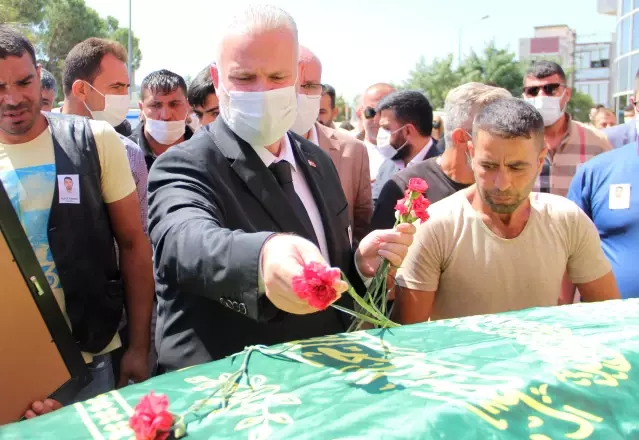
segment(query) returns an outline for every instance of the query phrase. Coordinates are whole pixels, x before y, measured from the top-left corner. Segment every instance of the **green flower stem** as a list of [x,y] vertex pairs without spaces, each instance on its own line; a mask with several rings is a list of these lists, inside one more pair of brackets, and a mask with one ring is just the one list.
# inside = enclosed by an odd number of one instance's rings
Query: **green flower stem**
[[340,306],[333,304],[330,306],[342,312],[350,315],[356,318],[362,322],[368,322],[375,325],[381,326],[385,325],[381,321],[374,319],[356,312]]

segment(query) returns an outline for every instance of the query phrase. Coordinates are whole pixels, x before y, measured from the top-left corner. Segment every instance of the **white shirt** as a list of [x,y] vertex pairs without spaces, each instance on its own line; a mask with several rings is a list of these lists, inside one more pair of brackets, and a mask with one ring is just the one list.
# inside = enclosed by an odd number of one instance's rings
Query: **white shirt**
[[395,160],[393,161],[400,170],[402,170],[415,164],[423,161],[433,144],[433,141],[431,137],[429,141],[426,145],[408,164],[406,167],[403,160]]
[[[267,168],[272,164],[282,161],[288,161],[292,166],[292,178],[295,191],[302,202],[308,214],[318,241],[320,250],[326,261],[330,263],[328,249],[325,232],[322,219],[312,193],[305,179],[302,171],[298,169],[293,150],[288,135],[284,135],[279,156],[274,155],[264,147],[253,147]],[[311,131],[313,134],[315,127]]]
[[386,159],[382,154],[378,146],[370,142],[369,142],[367,138],[364,142],[366,146],[368,151],[370,172],[371,179],[375,179],[377,176],[380,168],[383,163]]
[[314,144],[319,146],[319,142],[317,128],[315,124],[313,124],[313,125],[311,128],[309,138],[308,140]]

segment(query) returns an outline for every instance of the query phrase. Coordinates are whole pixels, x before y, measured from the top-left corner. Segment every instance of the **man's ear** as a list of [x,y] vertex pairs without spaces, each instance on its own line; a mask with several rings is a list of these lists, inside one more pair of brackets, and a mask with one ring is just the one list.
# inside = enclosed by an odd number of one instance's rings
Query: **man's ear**
[[461,128],[456,128],[451,134],[452,139],[453,143],[455,146],[459,145],[463,145],[465,150],[466,148],[467,150],[467,143],[469,139],[465,131]]
[[73,97],[82,101],[86,101],[87,97],[87,89],[88,87],[84,81],[78,79],[73,82],[72,86],[71,93]]
[[339,107],[336,107],[332,109],[332,119],[330,120],[334,121],[337,117],[339,114]]
[[216,64],[211,64],[210,68],[210,72],[214,87],[217,94],[217,92],[219,85],[219,73],[218,68]]

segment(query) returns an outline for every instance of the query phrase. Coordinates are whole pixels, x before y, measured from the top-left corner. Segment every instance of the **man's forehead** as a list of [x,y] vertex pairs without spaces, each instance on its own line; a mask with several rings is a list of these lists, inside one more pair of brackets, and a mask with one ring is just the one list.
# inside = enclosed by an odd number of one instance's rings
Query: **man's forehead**
[[186,97],[182,89],[178,87],[177,89],[169,93],[158,92],[154,94],[152,90],[144,90],[145,101],[148,100],[163,102],[170,102],[178,100],[181,101],[186,101]]
[[384,125],[388,124],[391,125],[397,123],[394,113],[391,109],[385,109],[380,112],[380,124]]
[[[238,68],[253,68],[258,65],[268,64],[282,57],[273,54],[281,55],[283,51],[287,51],[290,47],[290,58],[295,64],[297,61],[297,42],[289,30],[282,28],[283,29],[263,30],[258,30],[248,33],[233,35],[228,35],[222,40],[220,55],[222,66],[228,66],[229,69]],[[274,39],[278,43],[278,51],[274,53],[272,45]]]
[[526,76],[524,82],[527,87],[537,86],[541,86],[546,84],[559,83],[563,82],[558,74],[556,74],[543,78],[536,78],[532,76]]
[[0,82],[8,82],[19,81],[30,75],[34,75],[38,72],[29,55],[25,54],[21,57],[9,56],[4,59],[0,58]]
[[500,157],[504,156],[511,157],[519,157],[528,155],[531,151],[536,153],[536,140],[534,136],[530,138],[521,137],[509,138],[505,138],[495,135],[483,130],[477,130],[473,135],[473,143],[476,154],[484,156],[495,156]]
[[308,61],[304,61],[301,63],[303,68],[303,82],[321,83],[321,65],[318,61],[314,60],[310,60]]

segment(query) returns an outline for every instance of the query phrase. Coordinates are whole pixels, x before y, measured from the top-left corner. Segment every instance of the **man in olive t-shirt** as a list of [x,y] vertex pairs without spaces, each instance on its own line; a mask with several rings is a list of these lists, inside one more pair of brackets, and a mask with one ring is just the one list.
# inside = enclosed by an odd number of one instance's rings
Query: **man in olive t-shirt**
[[429,220],[419,226],[414,242],[397,276],[397,284],[402,287],[397,294],[395,319],[404,324],[440,319],[510,311],[532,307],[557,305],[564,274],[576,285],[585,301],[598,301],[621,298],[610,264],[603,253],[597,231],[586,215],[572,202],[560,196],[531,192],[547,153],[543,139],[544,127],[541,113],[522,100],[507,98],[488,104],[475,118],[472,142],[469,147],[476,184],[431,206]]
[[448,93],[445,103],[445,123],[446,149],[442,155],[413,165],[395,174],[383,187],[377,200],[371,223],[371,230],[392,228],[395,223],[395,206],[398,200],[404,198],[403,194],[411,178],[421,178],[430,186],[425,195],[433,204],[474,183],[474,176],[467,159],[468,151],[469,134],[472,129],[472,122],[475,116],[485,105],[498,99],[512,96],[507,90],[478,83],[471,82],[455,88]]

